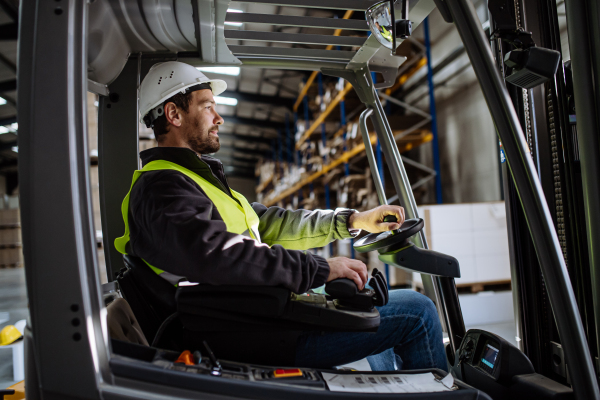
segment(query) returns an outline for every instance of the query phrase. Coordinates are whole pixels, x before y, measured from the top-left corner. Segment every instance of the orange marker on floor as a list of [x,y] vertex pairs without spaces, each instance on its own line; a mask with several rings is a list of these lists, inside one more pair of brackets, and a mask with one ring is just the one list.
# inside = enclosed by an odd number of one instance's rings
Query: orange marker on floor
[[186,365],[195,365],[194,357],[192,354],[189,350],[184,350],[180,355],[175,362],[176,363],[182,363]]

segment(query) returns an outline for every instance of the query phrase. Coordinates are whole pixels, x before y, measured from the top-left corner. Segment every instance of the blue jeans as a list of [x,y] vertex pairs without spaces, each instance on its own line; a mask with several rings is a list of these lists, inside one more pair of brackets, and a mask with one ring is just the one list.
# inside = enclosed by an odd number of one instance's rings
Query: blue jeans
[[312,332],[302,335],[298,340],[296,359],[296,366],[319,368],[327,368],[356,361],[366,357],[373,371],[422,369],[436,367],[447,371],[447,366],[441,326],[435,305],[428,297],[411,290],[394,290],[389,293],[390,297],[388,305],[378,308],[381,318],[381,323],[376,333],[330,332]]

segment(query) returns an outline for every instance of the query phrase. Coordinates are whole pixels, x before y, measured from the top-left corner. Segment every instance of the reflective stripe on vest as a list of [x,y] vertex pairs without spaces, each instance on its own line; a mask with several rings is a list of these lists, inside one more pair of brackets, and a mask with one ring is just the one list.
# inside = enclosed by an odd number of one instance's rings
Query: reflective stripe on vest
[[[131,188],[123,201],[121,209],[125,227],[125,232],[123,236],[115,239],[115,246],[118,251],[123,254],[127,254],[126,249],[127,244],[130,240],[130,233],[128,221],[128,214],[131,190],[142,173],[150,171],[165,170],[174,170],[180,172],[194,181],[204,192],[214,204],[226,225],[227,231],[233,233],[248,236],[260,242],[260,236],[258,230],[259,218],[245,197],[236,191],[230,190],[237,201],[230,196],[197,174],[177,164],[162,160],[156,160],[147,164],[140,170],[134,171]],[[145,260],[143,261],[156,273],[171,283],[175,285],[182,280],[187,280],[187,278],[175,275],[162,270],[151,265]]]

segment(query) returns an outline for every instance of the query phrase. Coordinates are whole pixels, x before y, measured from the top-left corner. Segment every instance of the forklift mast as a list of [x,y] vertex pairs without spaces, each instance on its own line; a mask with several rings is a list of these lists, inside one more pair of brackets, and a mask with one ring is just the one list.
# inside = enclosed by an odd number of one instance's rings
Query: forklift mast
[[[507,54],[515,48],[510,32],[527,33],[535,45],[561,53],[560,63],[555,75],[545,83],[529,89],[516,86],[506,81],[507,89],[518,116],[536,172],[539,177],[565,262],[574,290],[585,332],[596,369],[598,360],[597,307],[597,286],[594,282],[594,266],[590,261],[594,247],[586,230],[595,227],[596,212],[589,216],[585,204],[585,191],[590,197],[597,192],[598,180],[583,182],[582,169],[597,167],[598,147],[590,146],[587,166],[581,163],[581,137],[578,137],[577,118],[582,111],[576,114],[571,60],[563,60],[556,2],[539,0],[508,1],[494,0],[488,3],[491,14],[491,42],[498,69],[505,80],[512,71],[504,62]],[[504,163],[502,169],[509,238],[512,282],[518,344],[531,360],[537,372],[565,384],[570,383],[564,352],[548,294],[548,287],[538,260],[525,215],[520,204],[517,188],[509,176],[509,167]],[[578,32],[574,29],[569,29],[570,40],[576,40]],[[571,52],[575,62],[577,52]]]

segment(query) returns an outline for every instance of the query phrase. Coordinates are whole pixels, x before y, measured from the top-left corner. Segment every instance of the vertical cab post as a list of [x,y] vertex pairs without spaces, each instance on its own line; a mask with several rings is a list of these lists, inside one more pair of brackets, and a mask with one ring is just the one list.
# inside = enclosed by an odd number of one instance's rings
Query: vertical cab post
[[122,254],[117,251],[114,245],[115,238],[122,236],[125,230],[121,209],[122,203],[131,186],[133,173],[139,166],[138,146],[139,140],[138,89],[140,62],[137,56],[132,56],[127,62],[119,77],[109,87],[109,96],[100,96],[98,119],[99,117],[98,132],[100,203],[107,275],[109,282],[115,280],[115,275],[123,266]]
[[[26,364],[28,378],[37,375],[38,379],[26,385],[38,384],[39,394],[46,399],[100,399],[98,384],[108,378],[108,347],[103,335],[101,311],[102,307],[93,223],[90,183],[90,163],[87,140],[86,96],[87,80],[87,2],[74,0],[58,2],[24,0],[20,6],[18,91],[20,199],[26,279],[30,314],[27,330],[28,360],[35,360],[35,365]],[[35,396],[37,389],[28,387],[27,392]]]

